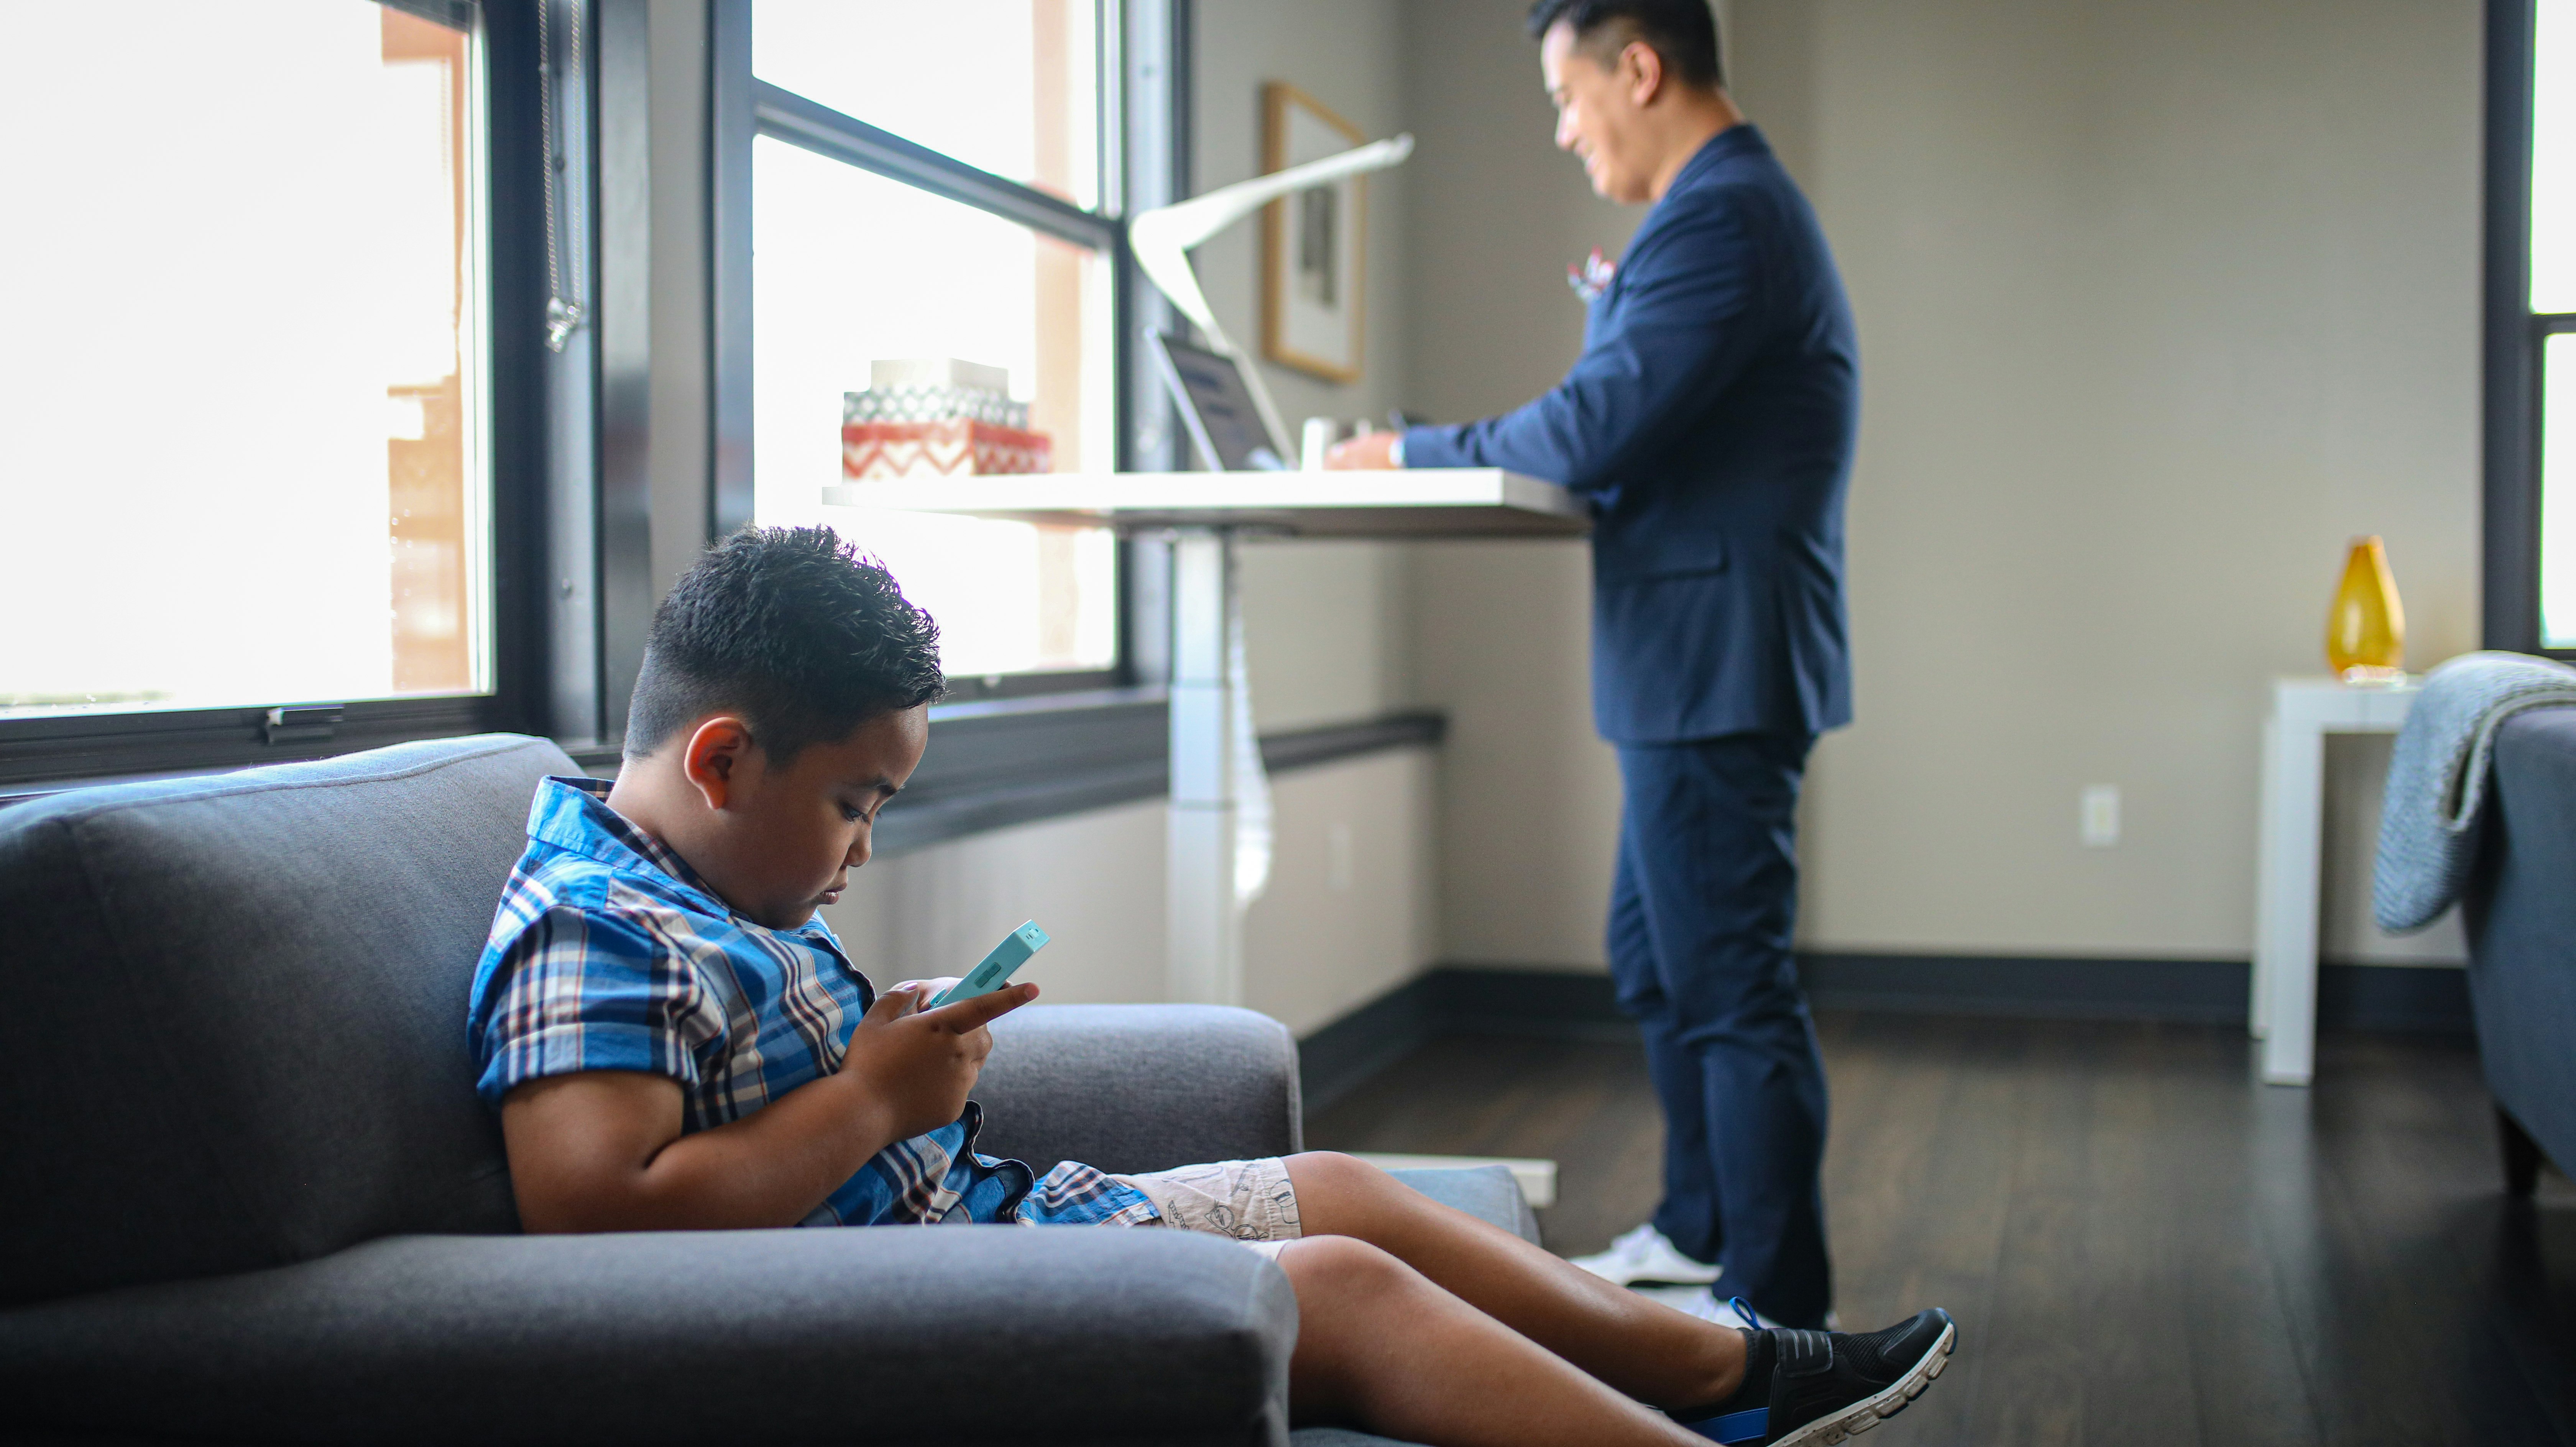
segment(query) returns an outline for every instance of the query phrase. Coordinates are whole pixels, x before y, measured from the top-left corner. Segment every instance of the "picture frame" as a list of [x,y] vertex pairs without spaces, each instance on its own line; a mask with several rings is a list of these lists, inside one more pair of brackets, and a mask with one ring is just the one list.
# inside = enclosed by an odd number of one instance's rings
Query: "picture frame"
[[[1363,375],[1365,335],[1366,178],[1355,177],[1286,197],[1265,207],[1262,253],[1262,353],[1268,360],[1328,381],[1351,384]],[[1274,81],[1263,85],[1265,175],[1333,155],[1363,143],[1364,134],[1294,84]]]

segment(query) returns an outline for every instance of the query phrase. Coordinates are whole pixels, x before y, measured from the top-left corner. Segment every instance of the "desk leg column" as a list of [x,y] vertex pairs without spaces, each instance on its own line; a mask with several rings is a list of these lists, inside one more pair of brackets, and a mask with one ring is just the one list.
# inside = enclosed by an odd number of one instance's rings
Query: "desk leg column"
[[2313,721],[2277,713],[2271,726],[2270,773],[2264,792],[2263,862],[2255,976],[2264,997],[2255,1010],[2264,1030],[2262,1075],[2266,1083],[2306,1086],[2313,1077],[2321,854],[2323,734]]
[[1176,1002],[1239,1005],[1243,1000],[1241,914],[1235,895],[1238,780],[1233,749],[1234,693],[1229,686],[1229,637],[1237,600],[1233,538],[1223,530],[1185,530],[1177,536],[1173,550],[1172,597],[1173,637],[1170,697],[1170,814],[1167,869],[1167,998]]

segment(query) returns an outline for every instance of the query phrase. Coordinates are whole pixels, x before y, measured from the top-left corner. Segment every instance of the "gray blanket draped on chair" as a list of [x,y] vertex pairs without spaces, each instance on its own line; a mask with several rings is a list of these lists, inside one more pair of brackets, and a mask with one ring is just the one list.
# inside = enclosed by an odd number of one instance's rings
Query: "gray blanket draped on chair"
[[2406,933],[2427,927],[2456,900],[2474,862],[2476,833],[2495,732],[2505,719],[2528,707],[2576,705],[2576,670],[2545,659],[2504,652],[2474,652],[2451,659],[2431,670],[2397,737],[2386,782],[2373,888],[2373,915],[2381,929]]

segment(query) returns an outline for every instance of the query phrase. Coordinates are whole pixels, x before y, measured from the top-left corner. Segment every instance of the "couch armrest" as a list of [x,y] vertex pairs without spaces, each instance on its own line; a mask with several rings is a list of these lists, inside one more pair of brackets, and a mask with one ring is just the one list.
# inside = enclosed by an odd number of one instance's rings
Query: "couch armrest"
[[290,1268],[110,1292],[0,1312],[0,1392],[15,1428],[258,1441],[616,1443],[829,1440],[905,1443],[1103,1440],[1284,1445],[1287,1361],[1296,1330],[1293,1294],[1275,1265],[1227,1240],[1173,1231],[979,1226],[522,1237],[396,1236]]
[[1534,1244],[1544,1244],[1536,1219],[1521,1187],[1507,1166],[1488,1165],[1479,1167],[1398,1169],[1388,1172],[1395,1180],[1437,1201],[1515,1233]]
[[1199,1005],[1040,1005],[1018,1010],[994,1023],[996,1045],[974,1093],[987,1115],[979,1151],[1024,1160],[1042,1172],[1065,1158],[1120,1172],[1156,1170],[1205,1161],[1291,1154],[1303,1148],[1296,1043],[1280,1023],[1249,1010]]

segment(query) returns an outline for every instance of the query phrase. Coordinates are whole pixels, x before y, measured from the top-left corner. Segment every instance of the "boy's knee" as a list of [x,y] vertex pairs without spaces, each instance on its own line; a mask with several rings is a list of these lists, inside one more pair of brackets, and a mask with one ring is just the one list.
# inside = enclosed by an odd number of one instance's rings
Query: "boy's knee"
[[1296,1290],[1302,1306],[1313,1306],[1323,1299],[1350,1301],[1384,1301],[1424,1281],[1413,1269],[1387,1251],[1356,1238],[1344,1236],[1315,1236],[1302,1238],[1280,1254],[1279,1261]]
[[1402,1189],[1401,1184],[1381,1168],[1344,1153],[1317,1150],[1285,1158],[1292,1178],[1302,1195],[1328,1193],[1343,1199],[1386,1194]]
[[1397,1245],[1397,1237],[1418,1225],[1429,1201],[1381,1168],[1351,1156],[1334,1152],[1310,1152],[1287,1158],[1305,1228],[1311,1235],[1348,1234],[1384,1245]]

